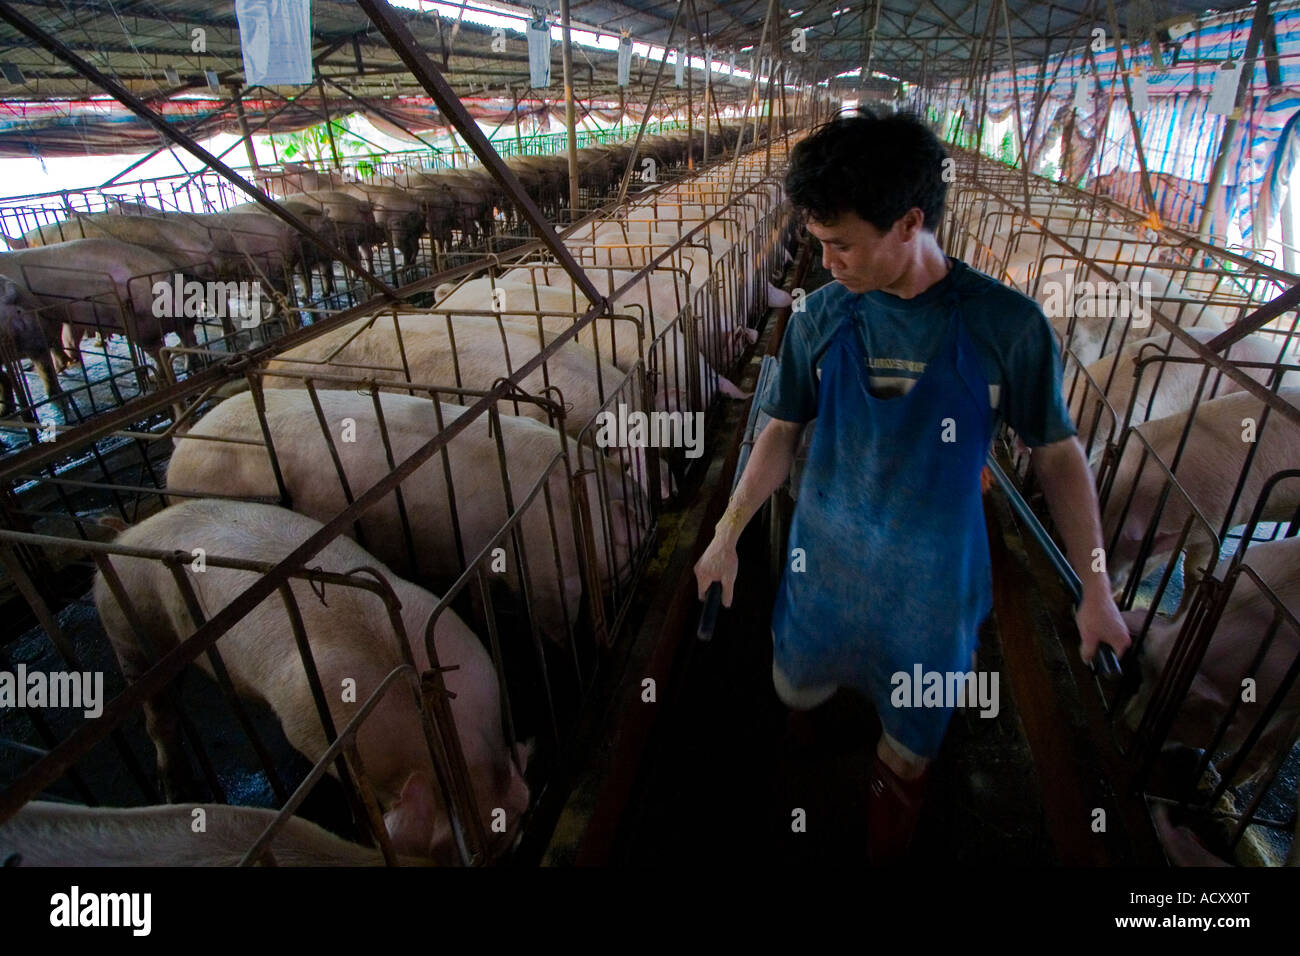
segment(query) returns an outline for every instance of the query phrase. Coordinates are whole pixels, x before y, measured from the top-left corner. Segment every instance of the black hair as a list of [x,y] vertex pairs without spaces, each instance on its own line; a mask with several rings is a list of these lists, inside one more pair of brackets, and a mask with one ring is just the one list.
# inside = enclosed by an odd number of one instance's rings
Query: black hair
[[829,222],[849,210],[885,233],[914,206],[922,211],[925,229],[934,232],[941,221],[947,185],[943,178],[943,162],[948,156],[937,136],[914,113],[901,113],[878,117],[864,109],[856,115],[841,115],[816,128],[794,147],[784,186],[794,208],[820,222]]

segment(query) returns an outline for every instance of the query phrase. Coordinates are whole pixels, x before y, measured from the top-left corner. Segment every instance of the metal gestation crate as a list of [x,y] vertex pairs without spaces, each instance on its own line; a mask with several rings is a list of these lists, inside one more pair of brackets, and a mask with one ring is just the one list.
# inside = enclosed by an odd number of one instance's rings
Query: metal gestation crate
[[[1126,680],[1117,686],[1099,685],[1120,746],[1133,762],[1135,786],[1147,786],[1149,796],[1169,798],[1168,787],[1151,776],[1175,713],[1186,704],[1196,670],[1212,642],[1238,641],[1258,650],[1255,668],[1268,654],[1295,655],[1294,615],[1241,559],[1257,541],[1283,539],[1300,531],[1300,486],[1289,478],[1300,465],[1300,411],[1293,392],[1279,393],[1300,383],[1299,315],[1289,299],[1257,312],[1297,283],[1297,277],[1166,226],[1161,228],[1114,201],[1042,179],[956,149],[957,171],[942,230],[948,252],[1039,300],[1063,346],[1064,395],[1097,480],[1107,555],[1124,554],[1130,568],[1116,584],[1119,607],[1129,612],[1135,646],[1126,659]],[[1288,677],[1267,700],[1252,706],[1258,729],[1229,754],[1215,751],[1240,707],[1227,705],[1203,740],[1178,742],[1204,751],[1204,758],[1178,785],[1175,802],[1210,815],[1228,813],[1237,829],[1220,844],[1230,853],[1251,823],[1289,831],[1285,808],[1294,804],[1294,773],[1278,771],[1291,757],[1299,726],[1279,729],[1276,715],[1294,711],[1297,689]],[[1200,420],[1218,409],[1210,403],[1234,396],[1250,405],[1255,437],[1244,453],[1214,467],[1218,495],[1206,502],[1204,467],[1191,452],[1206,434]],[[1233,589],[1252,589],[1257,603],[1275,607],[1278,618],[1264,633],[1231,633],[1221,616]],[[1166,630],[1174,613],[1182,636],[1158,673],[1141,663],[1151,629]],[[1007,428],[1000,438],[1028,494],[1036,488],[1027,451]],[[1075,314],[1080,289],[1111,311],[1101,314]],[[1205,783],[1212,759],[1228,759],[1211,786]],[[1271,668],[1290,673],[1290,659],[1271,658]],[[1220,801],[1230,787],[1245,809]],[[1149,438],[1162,418],[1159,448]],[[1117,307],[1130,292],[1146,295]],[[1249,762],[1264,771],[1238,772]],[[1063,301],[1071,311],[1053,314]]]
[[[0,561],[27,631],[13,646],[31,660],[75,668],[88,660],[108,671],[118,692],[95,721],[34,714],[32,723],[7,727],[5,817],[38,795],[126,805],[158,801],[139,718],[154,698],[171,700],[201,787],[216,800],[274,806],[281,826],[292,812],[310,812],[353,839],[374,842],[392,863],[374,791],[354,742],[387,694],[415,694],[421,702],[424,735],[456,840],[458,863],[482,863],[499,851],[495,835],[484,832],[447,695],[432,640],[435,619],[452,612],[472,627],[492,659],[500,691],[503,746],[536,742],[527,774],[535,793],[561,761],[600,665],[617,640],[654,537],[657,496],[636,479],[638,449],[595,447],[589,421],[576,438],[566,432],[566,399],[558,386],[531,395],[517,385],[535,371],[545,377],[558,350],[596,316],[584,303],[564,315],[568,331],[505,366],[490,389],[415,380],[406,366],[350,368],[344,361],[286,362],[288,352],[355,321],[394,324],[399,313],[415,321],[456,323],[435,308],[352,309],[293,330],[236,357],[207,343],[171,350],[209,363],[187,378],[151,391],[55,440],[18,450],[5,465],[5,529],[0,534]],[[337,504],[318,516],[321,528],[275,565],[210,551],[209,565],[247,571],[252,583],[225,606],[195,613],[193,633],[121,682],[104,634],[86,608],[86,585],[97,570],[129,620],[139,597],[113,585],[115,565],[126,557],[161,563],[187,606],[186,553],[114,544],[104,518],[135,524],[179,498],[229,498],[295,506],[292,442],[324,449],[309,484]],[[313,668],[314,634],[294,625],[295,658],[311,686],[327,748],[306,764],[263,710],[241,698],[223,672],[223,641],[263,600],[282,601],[290,621],[303,620],[301,601],[318,600],[320,587],[366,589],[387,607],[396,648],[419,647],[420,637],[394,617],[394,575],[440,594],[423,638],[433,672],[421,679],[409,653],[344,724],[332,718]],[[709,274],[692,309],[690,273],[672,264],[682,249],[654,243],[640,268],[592,268],[595,283],[636,285],[663,266],[683,295],[677,315],[647,314],[609,321],[639,333],[639,358],[625,373],[599,384],[600,410],[649,408],[678,358],[666,351],[680,329],[692,361],[703,339],[749,323],[762,303],[750,273],[765,269],[777,206],[770,181],[757,175],[709,222],[682,222],[683,247],[712,224],[726,228],[730,247],[701,243]],[[273,480],[249,494],[230,483],[198,488],[167,486],[167,468],[179,447],[206,443],[263,463]],[[369,448],[380,468],[364,481],[355,479],[329,402],[345,393],[352,408],[372,410]],[[445,489],[446,564],[437,575],[422,570],[419,503],[431,485]],[[507,454],[509,416],[530,410],[555,442],[520,481],[521,462]],[[322,568],[314,557],[340,535],[388,552],[401,570]],[[386,401],[420,402],[436,425],[413,446],[392,428]],[[576,559],[578,589],[561,594],[562,635],[547,635],[539,617],[547,584],[562,579]],[[247,403],[249,438],[203,434],[206,415],[234,399]],[[481,437],[485,420],[494,464],[472,488],[456,469],[458,455]],[[309,424],[290,435],[276,421],[278,395],[307,395]],[[500,522],[486,533],[471,526],[465,502],[499,496]],[[706,411],[714,389],[698,376],[683,393],[693,410]],[[533,255],[514,267],[540,276],[559,267]],[[373,523],[381,513],[395,514],[393,540],[382,542]],[[275,851],[274,826],[246,857]],[[201,659],[217,678],[180,677]],[[495,272],[508,263],[498,257],[484,264]]]

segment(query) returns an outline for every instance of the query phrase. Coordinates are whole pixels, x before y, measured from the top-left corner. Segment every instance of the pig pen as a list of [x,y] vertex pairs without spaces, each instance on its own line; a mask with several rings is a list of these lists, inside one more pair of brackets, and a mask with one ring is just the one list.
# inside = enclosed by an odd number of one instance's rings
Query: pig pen
[[[573,755],[573,726],[591,707],[600,676],[619,666],[622,638],[662,510],[652,462],[642,476],[628,448],[607,454],[592,446],[590,420],[567,429],[563,388],[527,393],[517,384],[536,371],[545,382],[565,343],[536,338],[532,354],[502,364],[488,389],[414,379],[393,367],[351,368],[329,362],[272,369],[266,364],[366,314],[356,308],[307,326],[234,359],[216,349],[193,349],[213,364],[88,423],[66,440],[21,447],[6,463],[5,529],[0,534],[15,621],[3,668],[102,671],[110,700],[101,718],[85,719],[71,710],[5,710],[3,820],[34,798],[123,806],[158,803],[163,793],[151,767],[147,705],[159,695],[178,705],[183,750],[195,778],[185,798],[277,809],[280,819],[247,854],[246,861],[276,859],[276,830],[296,812],[350,839],[374,845],[388,863],[396,859],[382,811],[395,809],[376,788],[359,744],[394,694],[419,702],[423,724],[413,730],[437,773],[437,800],[455,837],[453,863],[485,863],[501,851],[474,801],[474,773],[460,749],[467,720],[448,694],[431,640],[395,617],[395,589],[410,586],[376,561],[361,569],[320,562],[346,535],[374,547],[362,526],[367,509],[394,507],[403,549],[422,547],[405,507],[428,469],[447,470],[479,421],[497,447],[478,488],[447,478],[453,570],[417,581],[436,588],[428,632],[437,618],[464,620],[477,635],[501,693],[501,750],[532,790],[532,810],[508,821],[510,837],[522,831],[524,852],[543,843]],[[327,456],[316,481],[336,486],[346,504],[282,560],[258,562],[221,550],[219,539],[203,552],[206,568],[245,572],[252,583],[222,609],[206,608],[185,576],[195,574],[192,551],[121,543],[118,522],[148,525],[170,499],[290,504],[268,407],[277,377],[317,402],[337,385],[374,407],[378,431],[369,441],[385,453],[380,479],[356,483],[340,461],[339,423],[318,417],[313,428]],[[776,223],[778,193],[759,161],[746,156],[736,174],[716,167],[690,199],[721,195],[720,214],[679,220],[684,246],[706,227],[730,230],[725,238],[700,242],[680,310],[644,317],[656,336],[632,366],[597,387],[600,410],[649,408],[671,365],[693,370],[703,342],[742,342],[759,317],[761,282],[776,259],[769,235]],[[395,647],[412,649],[343,722],[331,716],[330,693],[312,663],[319,636],[302,625],[332,593],[366,592],[382,603]],[[311,704],[294,721],[318,722],[324,749],[304,756],[282,729],[287,717],[237,691],[232,646],[245,622],[267,600],[282,603],[288,665],[305,680]],[[265,459],[275,480],[268,494],[239,494],[236,476],[204,490],[165,487],[165,472],[176,445],[227,441],[197,434],[214,404],[243,385],[248,390],[257,438],[234,442]],[[85,589],[96,571],[117,615],[143,631],[138,594],[119,583],[123,561],[158,569],[194,628],[123,680]],[[536,427],[555,436],[553,452],[522,486],[501,442],[502,422],[525,408],[535,409]],[[569,555],[578,559],[576,602],[563,602],[563,639],[543,637],[536,592],[546,566],[560,567]],[[388,395],[425,403],[440,424],[408,455],[385,426]],[[495,484],[509,516],[472,550],[457,497],[490,493]],[[643,262],[624,265],[631,286],[681,253],[658,239],[642,244]],[[697,375],[679,391],[680,408],[709,413],[715,385]],[[542,514],[551,539],[540,543],[524,533],[528,514]],[[487,262],[533,272],[556,266],[532,255],[517,264],[503,257]],[[502,557],[520,571],[513,587],[498,587]],[[581,307],[566,316],[575,329],[592,322],[597,310]],[[424,648],[432,669],[413,667],[411,654]],[[601,563],[613,553],[616,566],[602,577]],[[739,354],[728,345],[714,360]],[[450,680],[458,665],[443,659]]]
[[[1120,786],[1147,797],[1171,858],[1190,864],[1211,859],[1277,863],[1286,857],[1296,825],[1298,661],[1295,599],[1277,580],[1265,581],[1250,566],[1250,553],[1262,543],[1290,541],[1300,528],[1300,485],[1292,479],[1300,460],[1300,353],[1297,349],[1298,314],[1288,298],[1264,311],[1260,308],[1295,285],[1298,277],[1151,220],[1105,197],[1033,177],[962,150],[954,150],[960,170],[943,227],[947,250],[1039,301],[1061,340],[1065,397],[1097,480],[1110,578],[1134,639],[1121,679],[1095,682],[1115,745],[1124,756]],[[1037,491],[1025,450],[1008,431],[1000,440],[1005,459],[1031,499]],[[1300,575],[1284,544],[1282,550],[1280,580]],[[1244,703],[1236,693],[1247,680],[1260,695]]]
[[[303,188],[305,175],[347,188],[398,191],[397,175],[475,175],[484,203],[481,219],[466,220],[454,197],[465,185],[448,178],[433,194],[402,186],[422,203],[417,231],[402,238],[387,222],[381,199],[361,212],[369,227],[332,221],[329,207],[296,192],[289,207],[336,251],[327,254],[271,216],[254,231],[246,218],[260,208],[214,171],[41,195],[15,197],[0,201],[0,234],[10,246],[59,245],[83,237],[112,235],[164,255],[195,279],[257,284],[263,294],[262,321],[249,333],[227,313],[223,298],[213,314],[199,315],[199,339],[217,351],[243,351],[296,327],[360,304],[378,281],[398,286],[523,245],[536,238],[527,223],[518,219],[498,187],[470,158],[411,152],[336,174],[323,166],[292,164],[259,170],[257,179],[281,197]],[[64,417],[62,406],[47,403],[44,385],[24,367],[33,353],[0,341],[4,374],[13,385],[19,405],[33,418],[65,425],[119,405],[138,392],[149,369],[128,340],[85,349],[87,358],[74,371],[80,383],[65,390],[80,398]],[[607,175],[584,179],[585,208],[566,212],[569,221],[595,212],[618,192],[608,156],[630,152],[623,144],[607,143],[592,148],[583,166],[605,170]],[[668,185],[686,173],[686,164],[699,153],[698,144],[683,130],[655,138],[664,144],[654,154],[663,165],[659,183]],[[57,294],[68,299],[85,298],[72,291],[99,270],[69,255]],[[543,203],[558,196],[550,180],[526,183],[535,201]],[[739,129],[733,125],[722,129],[721,142],[734,144]],[[365,262],[368,278],[343,260],[350,250],[353,266]]]

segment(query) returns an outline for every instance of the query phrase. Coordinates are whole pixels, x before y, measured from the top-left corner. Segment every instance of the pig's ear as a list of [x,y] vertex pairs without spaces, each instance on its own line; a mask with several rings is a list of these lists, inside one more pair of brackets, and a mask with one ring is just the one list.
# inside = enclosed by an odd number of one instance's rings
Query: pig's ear
[[8,305],[13,303],[17,300],[18,294],[18,286],[11,280],[6,277],[0,277],[0,304]]
[[96,520],[96,524],[111,531],[115,536],[124,532],[131,526],[128,523],[113,515],[105,514],[99,516]]
[[385,827],[396,853],[425,857],[434,855],[435,842],[441,843],[447,831],[433,790],[434,784],[430,773],[418,772],[410,775],[404,784],[398,801],[384,816]]
[[515,752],[517,757],[520,771],[526,772],[528,764],[535,750],[536,738],[530,738],[529,740],[515,743]]

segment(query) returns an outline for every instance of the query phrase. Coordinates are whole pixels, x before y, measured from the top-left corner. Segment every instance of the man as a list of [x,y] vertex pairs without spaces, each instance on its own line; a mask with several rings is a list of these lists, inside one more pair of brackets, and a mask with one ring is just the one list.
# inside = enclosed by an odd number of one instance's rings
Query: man
[[1130,640],[1104,574],[1091,570],[1102,540],[1093,480],[1061,396],[1061,360],[1050,325],[1035,302],[943,253],[935,237],[946,193],[943,146],[914,115],[862,115],[835,119],[795,146],[786,180],[786,194],[823,248],[823,263],[836,280],[811,294],[786,327],[778,373],[760,405],[770,416],[710,545],[695,567],[700,596],[714,581],[723,583],[723,606],[730,606],[737,567],[736,543],[745,524],[788,476],[802,428],[817,419],[790,532],[790,554],[773,613],[773,679],[779,697],[794,710],[814,708],[841,687],[855,687],[873,701],[882,723],[868,799],[869,859],[878,863],[896,861],[909,846],[928,774],[952,714],[952,701],[916,708],[911,694],[895,695],[899,675],[969,673],[980,625],[992,606],[988,548],[979,477],[997,423],[1004,419],[1032,450],[1033,467],[1085,593],[1076,616],[1086,662],[1103,642],[1122,654]]

